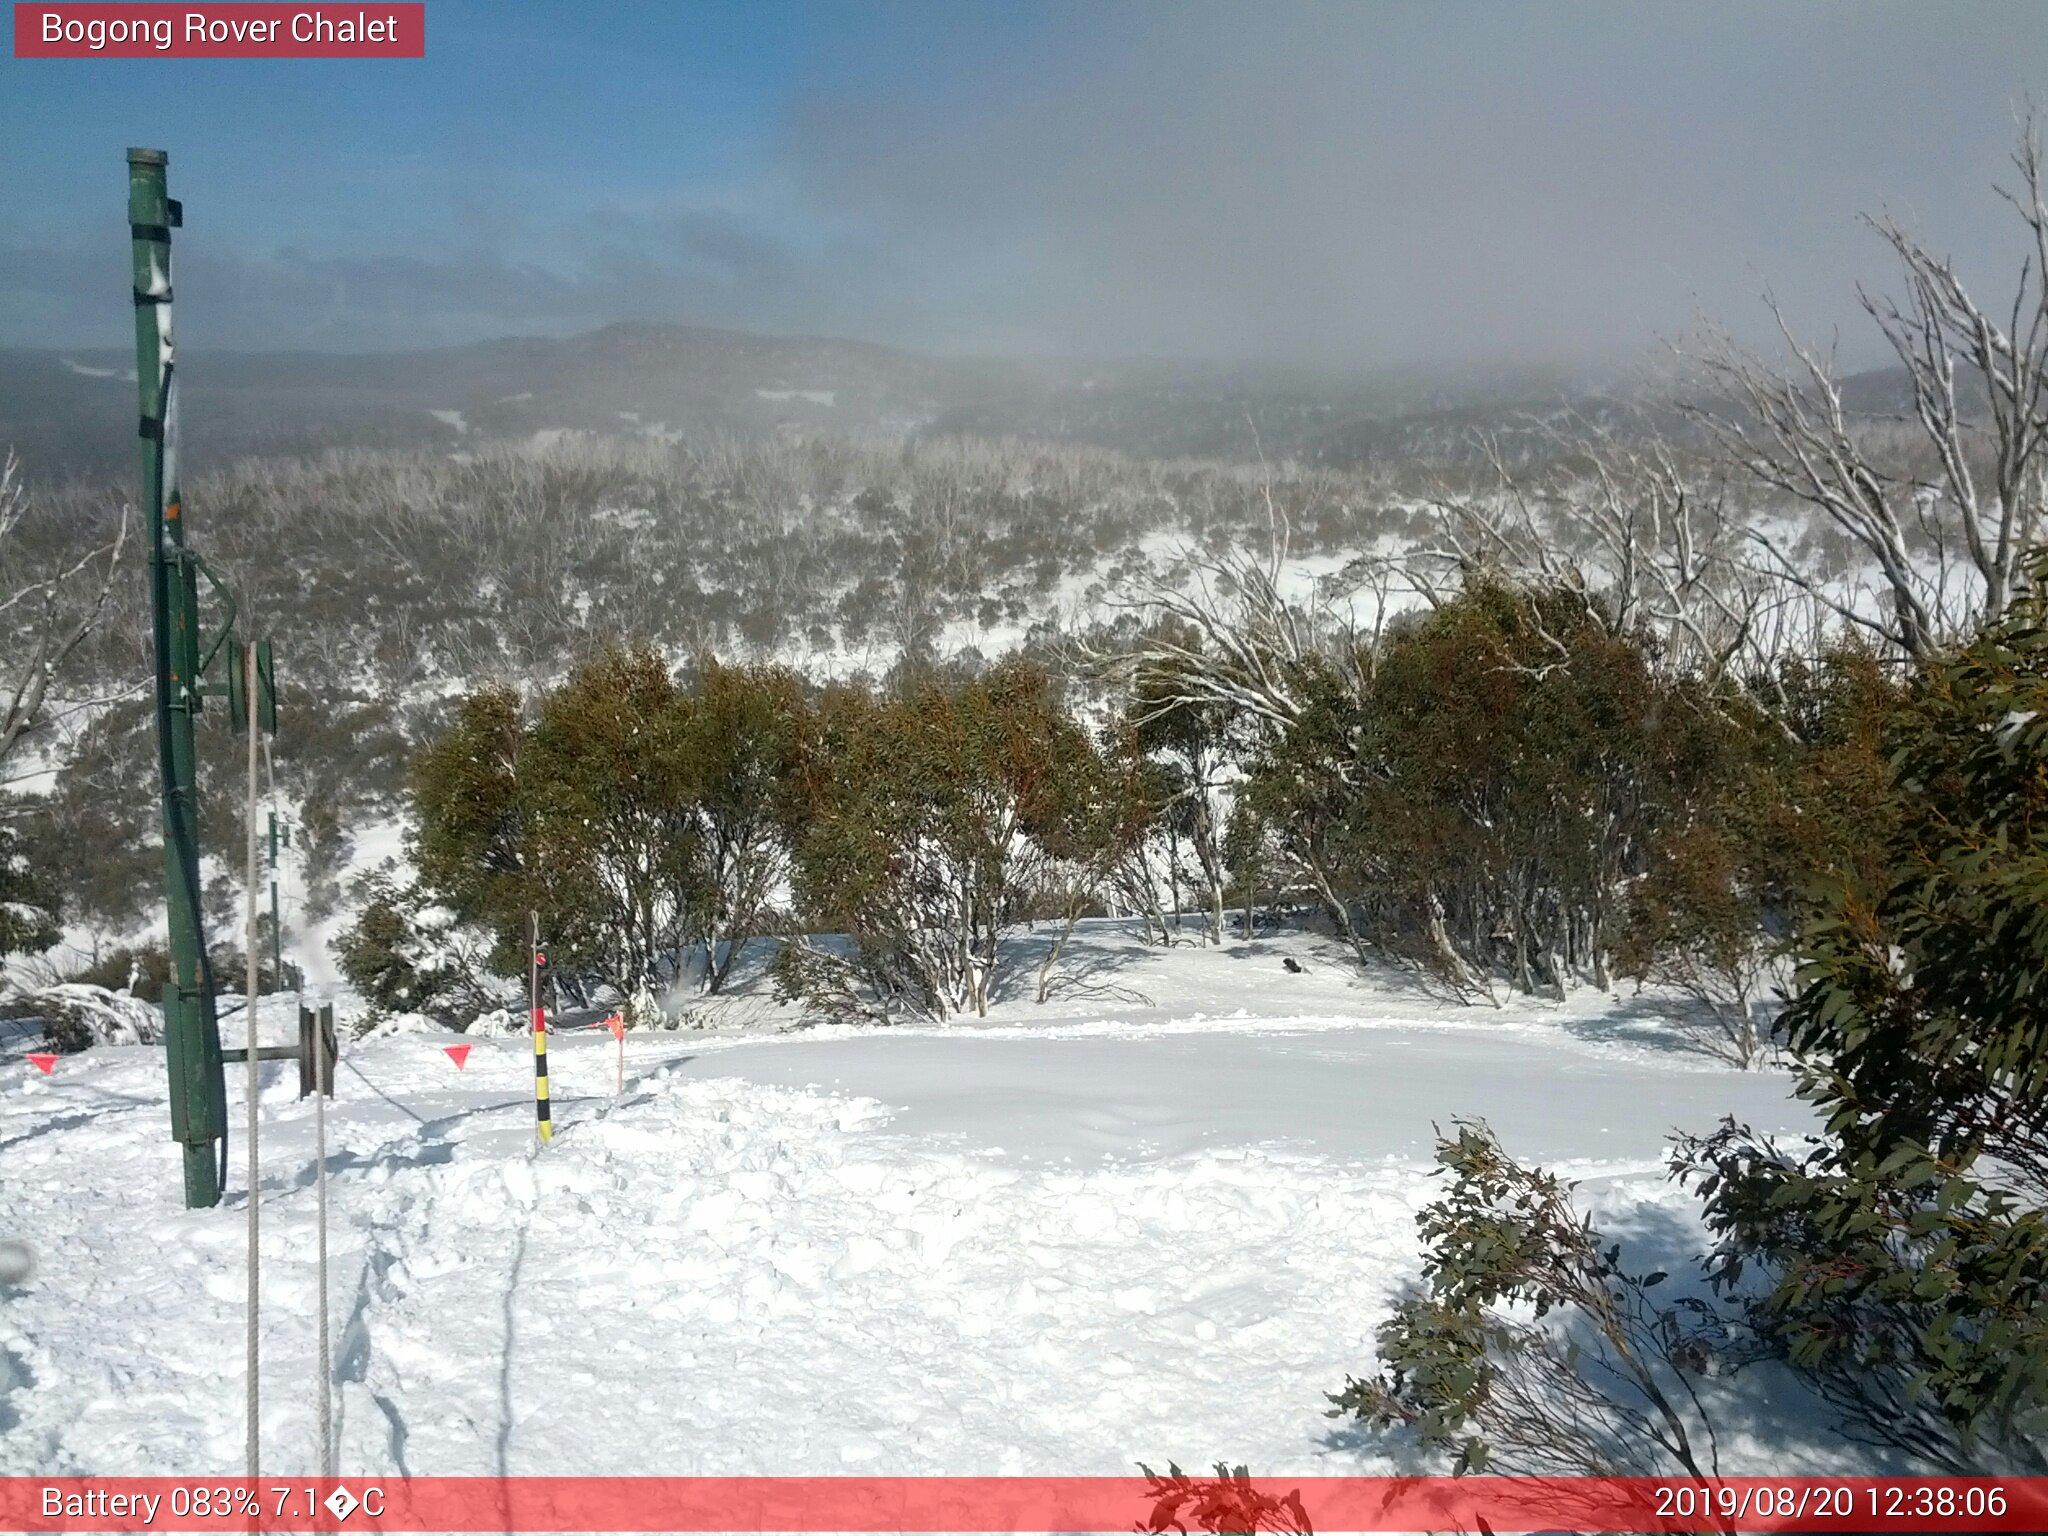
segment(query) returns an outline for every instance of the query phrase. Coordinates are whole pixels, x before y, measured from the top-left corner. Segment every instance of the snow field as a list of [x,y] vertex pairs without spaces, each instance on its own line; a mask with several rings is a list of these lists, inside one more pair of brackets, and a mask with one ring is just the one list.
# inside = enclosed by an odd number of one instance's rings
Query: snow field
[[[1781,1074],[1731,1072],[1637,1039],[1640,1017],[1613,1004],[1497,1014],[1381,995],[1375,1014],[1329,1008],[1347,985],[1330,966],[1297,978],[1181,950],[1164,965],[1230,976],[1280,1015],[1201,1019],[1176,1007],[947,1029],[629,1035],[625,1093],[613,1101],[617,1051],[609,1035],[560,1030],[550,1046],[557,1138],[536,1147],[527,1042],[412,1032],[346,1046],[328,1126],[339,1464],[345,1474],[1087,1474],[1229,1459],[1278,1476],[1393,1470],[1387,1451],[1324,1416],[1325,1394],[1372,1367],[1372,1332],[1418,1269],[1413,1213],[1438,1187],[1428,1168],[1432,1123],[1485,1113],[1513,1151],[1576,1177],[1601,1220],[1678,1271],[1702,1244],[1692,1213],[1661,1172],[1664,1135],[1735,1112],[1771,1130],[1803,1123]],[[0,1291],[0,1473],[226,1473],[241,1463],[243,1235],[240,1071],[230,1071],[230,1197],[217,1211],[182,1211],[157,1048],[105,1047],[62,1060],[55,1075],[0,1061],[0,1235],[34,1245],[36,1274]],[[263,1092],[264,1465],[293,1474],[315,1466],[312,1111],[289,1064],[268,1064]],[[1764,1471],[1789,1471],[1783,1445],[1750,1446]],[[262,1010],[266,1038],[289,1027],[288,998]],[[460,1072],[439,1047],[466,1038],[473,1052]]]
[[[1296,1384],[1337,1357],[1358,1357],[1357,1327],[1407,1248],[1402,1232],[1419,1184],[1411,1170],[1355,1173],[1333,1186],[1312,1163],[1248,1152],[1202,1156],[1187,1166],[1030,1171],[875,1147],[867,1134],[887,1113],[873,1101],[658,1074],[613,1115],[567,1129],[546,1155],[444,1166],[425,1201],[397,1181],[370,1207],[387,1236],[374,1257],[363,1393],[391,1404],[437,1401],[439,1412],[349,1416],[345,1463],[460,1472],[752,1472],[1125,1471],[1134,1459],[1207,1454],[1187,1440],[1191,1418],[1216,1435],[1236,1417],[1259,1425],[1266,1454],[1319,1435],[1318,1400]],[[1242,1364],[1250,1351],[1270,1366],[1249,1397]],[[446,1326],[452,1311],[475,1317],[467,1347]]]

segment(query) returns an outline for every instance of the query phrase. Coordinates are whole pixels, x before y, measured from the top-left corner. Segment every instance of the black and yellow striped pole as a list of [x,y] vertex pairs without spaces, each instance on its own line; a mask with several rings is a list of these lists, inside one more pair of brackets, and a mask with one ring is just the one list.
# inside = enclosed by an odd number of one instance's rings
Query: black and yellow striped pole
[[547,1031],[541,992],[541,974],[547,962],[541,946],[538,913],[530,911],[527,920],[531,1022],[535,1055],[537,1132],[541,1143],[551,1142],[552,1132],[547,1055]]

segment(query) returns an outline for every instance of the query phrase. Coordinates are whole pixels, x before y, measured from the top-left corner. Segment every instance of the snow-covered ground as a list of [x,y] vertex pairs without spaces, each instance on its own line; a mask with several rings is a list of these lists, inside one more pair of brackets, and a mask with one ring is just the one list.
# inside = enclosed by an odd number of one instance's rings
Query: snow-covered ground
[[[1569,1170],[1600,1217],[1637,1246],[1684,1261],[1700,1244],[1686,1201],[1663,1180],[1664,1137],[1731,1113],[1773,1130],[1807,1123],[1780,1073],[1735,1073],[1687,1051],[1640,999],[1461,1009],[1358,971],[1305,939],[1149,956],[1149,1007],[1033,1009],[954,1027],[629,1035],[622,1095],[609,1034],[558,1031],[552,1046],[556,1138],[535,1146],[528,1042],[479,1038],[459,1070],[437,1032],[391,1035],[348,1046],[329,1118],[335,1353],[344,1473],[1092,1473],[1230,1458],[1274,1474],[1386,1470],[1385,1453],[1323,1414],[1326,1394],[1372,1366],[1372,1332],[1417,1266],[1413,1212],[1430,1194],[1431,1123],[1484,1114],[1514,1152]],[[0,1473],[184,1473],[236,1468],[242,1451],[243,1150],[235,1141],[229,1200],[210,1213],[182,1210],[158,1050],[135,1046],[66,1057],[47,1078],[22,1060],[0,1061],[0,1234],[33,1244],[37,1274],[0,1295]],[[314,1468],[314,1118],[290,1064],[271,1065],[262,1092],[265,1465],[295,1472]],[[1798,1471],[1785,1445],[1736,1442],[1723,1467]],[[230,1068],[231,1120],[241,1124],[240,1068]],[[276,1000],[264,1032],[286,1028],[290,1000]],[[1305,975],[1283,970],[1282,953],[1311,958]]]

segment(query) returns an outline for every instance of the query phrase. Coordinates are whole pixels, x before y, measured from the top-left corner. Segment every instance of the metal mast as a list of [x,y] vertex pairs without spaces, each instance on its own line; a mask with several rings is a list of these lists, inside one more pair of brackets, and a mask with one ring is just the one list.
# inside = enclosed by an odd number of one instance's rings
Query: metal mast
[[143,440],[143,501],[149,525],[149,566],[154,626],[155,684],[172,975],[163,997],[173,1137],[183,1146],[185,1201],[191,1209],[218,1204],[224,1171],[226,1119],[223,1065],[201,915],[194,733],[203,665],[198,624],[198,565],[187,552],[179,484],[177,386],[172,327],[171,230],[181,225],[181,207],[167,196],[166,152],[139,148],[127,151],[140,432]]

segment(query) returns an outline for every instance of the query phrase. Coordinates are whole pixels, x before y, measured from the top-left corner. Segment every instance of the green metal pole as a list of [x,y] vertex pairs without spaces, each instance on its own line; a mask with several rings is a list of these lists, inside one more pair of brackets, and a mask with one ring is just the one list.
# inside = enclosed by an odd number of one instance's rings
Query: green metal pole
[[177,387],[172,336],[170,229],[181,220],[166,190],[167,154],[161,150],[129,149],[128,162],[138,393],[143,444],[144,505],[148,517],[169,946],[173,971],[163,1001],[173,1139],[183,1146],[185,1201],[189,1208],[213,1207],[220,1200],[226,1114],[222,1057],[205,964],[198,877],[198,839],[193,718],[200,706],[197,572],[186,554],[177,458]]

